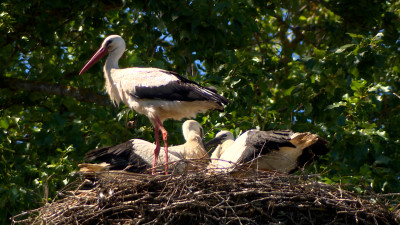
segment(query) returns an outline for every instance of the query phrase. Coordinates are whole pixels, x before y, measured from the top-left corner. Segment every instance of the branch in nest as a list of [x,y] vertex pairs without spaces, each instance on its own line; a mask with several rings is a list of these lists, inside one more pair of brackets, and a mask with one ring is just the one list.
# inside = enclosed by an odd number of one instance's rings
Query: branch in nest
[[[96,177],[93,186],[84,194],[69,196],[35,210],[16,215],[13,219],[14,224],[27,223],[50,223],[98,224],[106,222],[112,224],[121,221],[134,224],[143,223],[182,224],[191,221],[207,224],[216,224],[241,223],[248,224],[271,223],[289,223],[300,224],[306,222],[317,224],[355,224],[359,223],[368,224],[395,224],[397,217],[388,210],[389,206],[379,204],[360,197],[339,187],[320,183],[313,180],[312,176],[279,176],[268,173],[259,173],[256,177],[240,178],[233,177],[228,174],[212,176],[199,172],[177,176],[155,175],[157,176],[129,173],[120,173],[117,177],[114,171],[108,177],[106,172]],[[82,190],[70,188],[78,193]],[[76,185],[82,189],[85,185]],[[375,200],[379,202],[379,195]]]

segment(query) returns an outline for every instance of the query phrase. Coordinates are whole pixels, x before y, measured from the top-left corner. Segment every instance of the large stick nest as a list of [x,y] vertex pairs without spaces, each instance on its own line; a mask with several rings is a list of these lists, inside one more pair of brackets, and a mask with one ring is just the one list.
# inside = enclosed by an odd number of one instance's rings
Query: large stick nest
[[228,175],[209,175],[202,173],[179,175],[148,175],[114,171],[97,173],[95,177],[81,179],[62,192],[64,197],[37,209],[21,213],[12,218],[14,224],[165,224],[187,224],[191,222],[197,224],[371,224],[396,224],[396,215],[388,210],[388,203],[377,196],[366,196],[362,198],[350,192],[337,187],[318,182],[311,176],[285,176],[268,173],[261,173],[249,178],[239,178]]

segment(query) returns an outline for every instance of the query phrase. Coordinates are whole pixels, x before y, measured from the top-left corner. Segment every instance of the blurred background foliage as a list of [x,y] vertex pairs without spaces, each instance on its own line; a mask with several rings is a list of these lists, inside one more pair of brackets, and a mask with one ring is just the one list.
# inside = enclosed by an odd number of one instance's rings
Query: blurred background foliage
[[[300,132],[308,131],[316,133],[330,141],[331,152],[307,170],[311,173],[322,173],[321,180],[331,184],[339,183],[360,194],[372,191],[380,193],[400,192],[400,159],[399,142],[400,120],[400,63],[400,3],[396,1],[331,1],[323,0],[275,1],[245,0],[229,1],[207,0],[177,1],[129,1],[45,0],[19,1],[5,0],[0,3],[0,85],[0,191],[1,223],[7,222],[9,217],[23,210],[33,208],[52,200],[58,191],[74,179],[74,172],[88,150],[103,146],[117,144],[132,138],[140,138],[153,141],[152,127],[148,119],[122,106],[113,107],[105,93],[101,62],[80,77],[79,71],[100,45],[104,37],[111,34],[120,34],[127,42],[127,50],[120,62],[121,67],[148,66],[161,68],[177,72],[203,85],[217,88],[218,92],[233,101],[223,113],[213,112],[201,115],[196,118],[204,127],[208,140],[221,129],[229,129],[237,135],[248,129],[290,129]],[[167,121],[165,124],[172,144],[182,143],[181,122]],[[134,120],[136,125],[133,129],[126,129],[126,120]]]

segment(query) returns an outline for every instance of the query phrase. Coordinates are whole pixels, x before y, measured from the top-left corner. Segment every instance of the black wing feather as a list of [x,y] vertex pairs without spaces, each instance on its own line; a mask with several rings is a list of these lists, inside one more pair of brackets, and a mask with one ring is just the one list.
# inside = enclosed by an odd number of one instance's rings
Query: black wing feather
[[127,142],[114,146],[109,147],[105,147],[92,150],[85,154],[85,159],[92,161],[96,161],[105,162],[110,164],[109,169],[112,170],[121,170],[125,169],[131,172],[142,172],[151,167],[141,156],[136,154],[133,149],[133,145],[131,141],[127,141]]
[[187,79],[173,72],[167,71],[162,71],[166,74],[174,76],[178,78],[179,80],[171,82],[167,85],[160,86],[144,87],[136,87],[135,93],[130,94],[134,97],[140,99],[155,99],[171,101],[212,101],[216,102],[222,106],[222,104],[228,104],[229,100],[217,94],[215,90],[201,86],[195,82]]
[[296,172],[298,168],[302,168],[307,165],[312,163],[319,158],[319,156],[327,154],[329,152],[329,148],[327,147],[328,141],[320,137],[319,137],[317,142],[311,145],[307,148],[303,150],[303,153],[298,157],[297,162],[298,166],[294,169],[290,171],[289,170],[289,174]]
[[246,148],[249,149],[243,157],[241,161],[243,163],[245,163],[255,159],[257,157],[268,153],[275,150],[276,152],[281,147],[291,147],[295,148],[295,146],[290,142],[291,138],[290,137],[294,132],[287,130],[283,130],[281,131],[247,131],[249,132],[246,145]]

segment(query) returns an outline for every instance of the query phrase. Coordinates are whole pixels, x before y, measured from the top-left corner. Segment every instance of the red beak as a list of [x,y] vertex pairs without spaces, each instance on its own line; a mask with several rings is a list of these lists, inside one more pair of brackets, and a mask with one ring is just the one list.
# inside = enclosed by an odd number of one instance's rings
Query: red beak
[[90,68],[91,67],[97,62],[104,56],[107,54],[107,49],[103,47],[101,47],[93,56],[82,69],[79,74],[80,75]]

